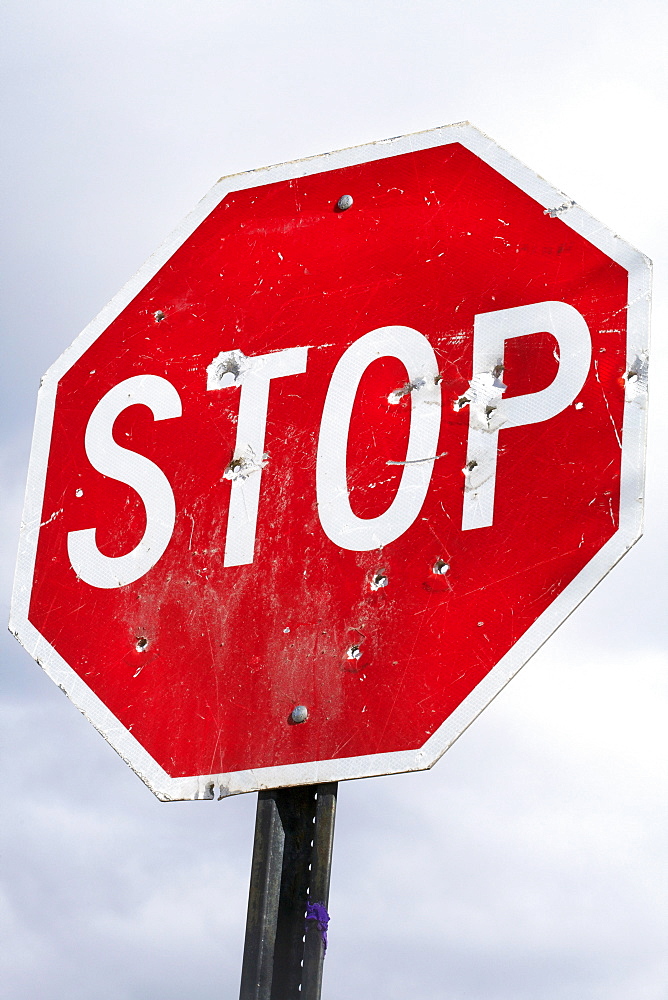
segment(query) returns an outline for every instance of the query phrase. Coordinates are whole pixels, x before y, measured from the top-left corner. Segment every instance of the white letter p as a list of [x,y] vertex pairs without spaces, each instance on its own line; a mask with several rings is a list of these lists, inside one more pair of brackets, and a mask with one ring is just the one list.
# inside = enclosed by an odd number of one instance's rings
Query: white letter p
[[[546,301],[538,303],[475,315],[473,350],[473,379],[464,400],[469,403],[469,424],[462,523],[462,531],[493,525],[495,488],[499,430],[545,421],[555,416],[572,403],[582,388],[589,372],[592,351],[590,334],[584,317],[572,306],[562,301]],[[502,379],[505,341],[510,339],[547,331],[556,339],[559,351],[559,366],[552,384],[537,392],[504,399]]]

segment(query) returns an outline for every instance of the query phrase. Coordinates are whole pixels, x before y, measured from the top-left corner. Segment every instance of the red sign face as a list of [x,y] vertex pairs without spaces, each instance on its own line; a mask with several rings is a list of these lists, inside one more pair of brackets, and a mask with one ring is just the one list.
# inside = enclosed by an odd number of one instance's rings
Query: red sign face
[[185,798],[429,766],[638,536],[644,391],[646,261],[470,127],[455,127],[231,179],[214,189],[201,210],[47,375],[38,423],[14,613],[15,631],[161,798]]

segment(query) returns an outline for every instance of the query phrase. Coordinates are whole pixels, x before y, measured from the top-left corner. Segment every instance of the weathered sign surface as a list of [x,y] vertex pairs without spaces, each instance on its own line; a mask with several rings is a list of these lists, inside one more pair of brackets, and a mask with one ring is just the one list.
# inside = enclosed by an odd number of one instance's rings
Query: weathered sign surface
[[11,625],[19,640],[161,799],[204,798],[265,787],[326,781],[430,767],[639,536],[641,530],[649,283],[648,261],[470,125],[458,125],[222,179],[171,238],[48,371],[40,392]]

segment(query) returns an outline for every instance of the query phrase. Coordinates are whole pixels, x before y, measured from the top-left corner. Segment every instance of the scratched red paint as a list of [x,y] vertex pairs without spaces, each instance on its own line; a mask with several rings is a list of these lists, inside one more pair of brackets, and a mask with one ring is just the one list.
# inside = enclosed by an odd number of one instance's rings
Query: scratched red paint
[[[616,531],[618,513],[627,289],[627,271],[462,146],[454,144],[229,194],[59,383],[30,614],[32,623],[170,775],[183,776],[415,748],[424,742]],[[438,458],[420,517],[381,552],[343,551],[327,539],[318,519],[315,488],[316,442],[331,371],[346,348],[363,334],[388,324],[413,327],[428,338],[439,360],[443,406]],[[471,379],[474,315],[546,300],[566,301],[584,316],[593,338],[592,366],[577,403],[543,423],[501,431],[493,527],[461,531],[468,411],[452,409]],[[146,406],[130,406],[115,422],[114,439],[160,466],[173,488],[177,513],[173,537],[161,560],[138,581],[116,589],[97,589],[77,578],[67,555],[67,532],[95,525],[101,552],[118,556],[137,546],[146,526],[144,507],[134,490],[93,470],[86,456],[83,433],[94,406],[119,381],[147,372],[170,380],[183,400],[183,416],[156,422]],[[230,482],[222,477],[234,450],[239,389],[206,392],[206,368],[219,352],[235,349],[254,355],[309,345],[307,372],[271,382],[255,556],[252,565],[222,566]],[[391,406],[386,397],[407,380],[399,360],[374,361],[362,380],[351,423],[348,480],[354,514],[375,518],[391,504],[401,472],[408,437],[410,394]],[[510,340],[504,376],[508,397],[545,388],[556,376],[555,342],[547,333]],[[287,723],[294,705],[307,705],[310,719],[300,726]],[[335,203],[344,192],[354,195],[354,207],[337,213]],[[373,592],[369,581],[382,570],[388,585]],[[446,576],[431,572],[439,557],[451,564]],[[346,651],[358,643],[363,655],[351,660]]]

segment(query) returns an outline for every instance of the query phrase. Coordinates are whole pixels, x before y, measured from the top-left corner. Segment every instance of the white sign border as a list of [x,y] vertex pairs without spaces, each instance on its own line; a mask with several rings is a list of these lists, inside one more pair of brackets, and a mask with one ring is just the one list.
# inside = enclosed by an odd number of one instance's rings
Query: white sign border
[[221,774],[173,778],[166,773],[28,620],[28,612],[42,508],[56,394],[58,382],[228,193],[443,145],[459,142],[513,183],[629,272],[627,372],[648,358],[651,262],[468,122],[460,123],[221,178],[193,211],[49,369],[42,381],[38,400],[9,626],[19,641],[158,798],[164,801],[218,798],[268,788],[336,781],[430,768],[640,537],[642,530],[647,402],[646,378],[638,379],[627,396],[624,412],[619,529],[420,749],[279,766]]

